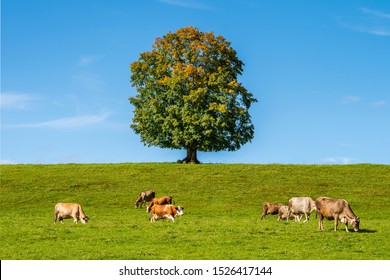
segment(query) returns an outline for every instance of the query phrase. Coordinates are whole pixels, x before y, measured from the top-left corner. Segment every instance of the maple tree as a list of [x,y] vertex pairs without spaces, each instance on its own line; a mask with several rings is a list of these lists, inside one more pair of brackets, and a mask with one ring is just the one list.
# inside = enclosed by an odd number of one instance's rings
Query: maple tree
[[211,32],[202,32],[194,27],[185,27],[156,39],[151,51],[141,53],[139,59],[131,64],[130,68],[131,74],[130,79],[132,86],[136,87],[137,95],[129,98],[131,104],[135,106],[133,121],[130,127],[141,137],[141,142],[149,146],[157,146],[162,148],[183,149],[187,150],[187,156],[180,162],[191,163],[199,163],[197,156],[197,151],[219,151],[224,150],[233,151],[237,150],[244,144],[253,139],[254,133],[254,128],[248,111],[252,103],[257,101],[236,78],[243,73],[243,62],[238,59],[236,51],[231,47],[231,43],[221,36],[216,36]]

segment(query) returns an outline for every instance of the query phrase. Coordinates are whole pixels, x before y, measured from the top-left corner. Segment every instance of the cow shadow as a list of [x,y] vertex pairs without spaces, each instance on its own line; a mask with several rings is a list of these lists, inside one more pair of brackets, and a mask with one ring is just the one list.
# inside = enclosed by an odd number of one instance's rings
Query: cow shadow
[[377,230],[363,229],[358,229],[360,230],[356,233],[376,233],[377,231]]

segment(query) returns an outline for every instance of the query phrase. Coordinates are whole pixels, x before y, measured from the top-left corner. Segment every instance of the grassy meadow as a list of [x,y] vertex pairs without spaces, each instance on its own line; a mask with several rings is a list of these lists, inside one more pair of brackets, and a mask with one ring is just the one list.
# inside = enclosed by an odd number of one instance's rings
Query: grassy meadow
[[[275,165],[219,164],[185,165],[169,163],[119,164],[10,165],[1,165],[0,214],[0,259],[26,260],[69,260],[131,259],[144,260],[258,260],[289,260],[390,259],[390,207],[390,165]],[[287,203],[292,196],[309,196],[314,199],[320,196],[343,198],[349,202],[353,210],[361,219],[361,231],[346,233],[343,225],[337,232],[333,232],[333,221],[324,221],[325,231],[317,231],[318,222],[314,211],[308,223],[276,222],[277,217],[268,215],[265,220],[260,220],[263,201]],[[150,224],[145,208],[135,210],[134,203],[140,191],[154,189],[157,196],[172,195],[176,205],[184,206],[184,215],[177,218],[176,223],[161,220]],[[58,202],[79,202],[90,219],[88,224],[74,224],[69,218],[62,223],[53,224],[53,207]]]

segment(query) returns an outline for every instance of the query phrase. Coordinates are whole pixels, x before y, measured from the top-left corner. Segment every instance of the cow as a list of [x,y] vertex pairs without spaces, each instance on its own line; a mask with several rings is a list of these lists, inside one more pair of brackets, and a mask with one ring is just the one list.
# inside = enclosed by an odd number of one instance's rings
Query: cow
[[334,220],[334,231],[337,231],[338,224],[338,220],[345,225],[346,232],[349,232],[348,227],[348,222],[350,223],[355,232],[359,231],[360,218],[355,215],[351,208],[346,200],[342,199],[338,199],[326,197],[318,197],[315,202],[317,209],[317,214],[319,217],[319,224],[318,226],[319,230],[324,230],[323,222],[323,218],[327,218],[329,220]]
[[159,205],[172,204],[173,202],[173,200],[171,196],[160,196],[162,197],[154,198],[151,201],[151,202],[147,208],[147,212],[150,212],[153,206],[155,205]]
[[288,205],[281,205],[278,211],[278,217],[277,221],[290,219],[294,219],[296,221],[300,221],[302,216],[302,215],[295,214],[291,214],[289,213],[289,209]]
[[142,192],[140,193],[137,199],[134,204],[136,209],[137,207],[138,209],[138,205],[139,205],[141,209],[143,203],[146,207],[146,202],[148,202],[155,198],[155,191],[153,190],[148,190],[150,191]]
[[183,214],[184,207],[180,206],[175,206],[171,204],[159,205],[155,204],[151,209],[151,213],[149,219],[151,222],[155,222],[158,219],[165,218],[169,221],[171,221],[175,222],[175,221],[174,217],[183,215],[184,213]]
[[263,205],[263,210],[262,214],[261,219],[265,219],[265,216],[268,214],[275,215],[273,214],[278,214],[278,211],[281,206],[283,206],[283,204],[279,203],[274,203],[264,202]]
[[72,218],[74,223],[77,224],[79,220],[84,224],[88,223],[89,218],[85,214],[80,204],[76,203],[58,203],[55,205],[54,212],[54,224],[56,224],[57,218],[63,225],[63,219]]
[[308,222],[310,217],[310,213],[316,209],[315,201],[309,197],[294,197],[289,200],[289,210],[288,217],[289,215],[298,214],[304,214],[305,216],[305,221],[303,222]]

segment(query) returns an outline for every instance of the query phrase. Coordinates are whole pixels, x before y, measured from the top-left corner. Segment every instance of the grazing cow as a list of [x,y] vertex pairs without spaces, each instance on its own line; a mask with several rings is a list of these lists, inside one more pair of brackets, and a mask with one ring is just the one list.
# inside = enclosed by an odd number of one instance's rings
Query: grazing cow
[[140,193],[137,199],[134,204],[136,209],[137,208],[139,204],[141,209],[143,203],[146,207],[146,202],[148,202],[155,198],[155,191],[153,190],[148,190],[150,191],[142,192]]
[[300,221],[302,216],[302,215],[295,214],[291,214],[289,213],[289,209],[288,205],[281,205],[278,211],[278,217],[277,221],[290,219],[294,219],[296,221]]
[[151,202],[147,208],[147,212],[150,212],[153,206],[155,205],[159,205],[172,204],[173,202],[173,200],[171,196],[160,196],[162,197],[154,198],[151,201]]
[[289,200],[289,214],[287,215],[296,214],[304,214],[305,216],[305,221],[303,222],[308,222],[310,217],[310,213],[316,209],[315,201],[309,197],[294,197]]
[[327,218],[329,220],[334,220],[334,231],[337,231],[338,223],[339,219],[345,226],[346,232],[348,232],[348,221],[356,232],[359,230],[360,218],[355,215],[351,208],[346,200],[342,199],[337,199],[325,197],[318,197],[315,202],[317,209],[317,213],[319,217],[319,230],[324,230],[323,222],[323,218]]
[[63,219],[72,218],[74,223],[77,224],[79,220],[84,224],[88,222],[89,218],[87,217],[82,209],[81,205],[77,203],[58,203],[55,205],[54,212],[54,223],[56,223],[57,219],[63,224]]
[[183,215],[183,213],[184,207],[180,206],[175,206],[171,204],[159,205],[156,204],[151,208],[150,221],[154,223],[157,219],[166,218],[169,222],[170,220],[174,222],[176,222],[175,221],[174,217]]
[[278,211],[281,206],[283,206],[283,204],[279,203],[274,203],[264,202],[263,205],[263,210],[262,214],[261,219],[265,219],[265,216],[268,214],[275,215],[273,214],[278,214]]

